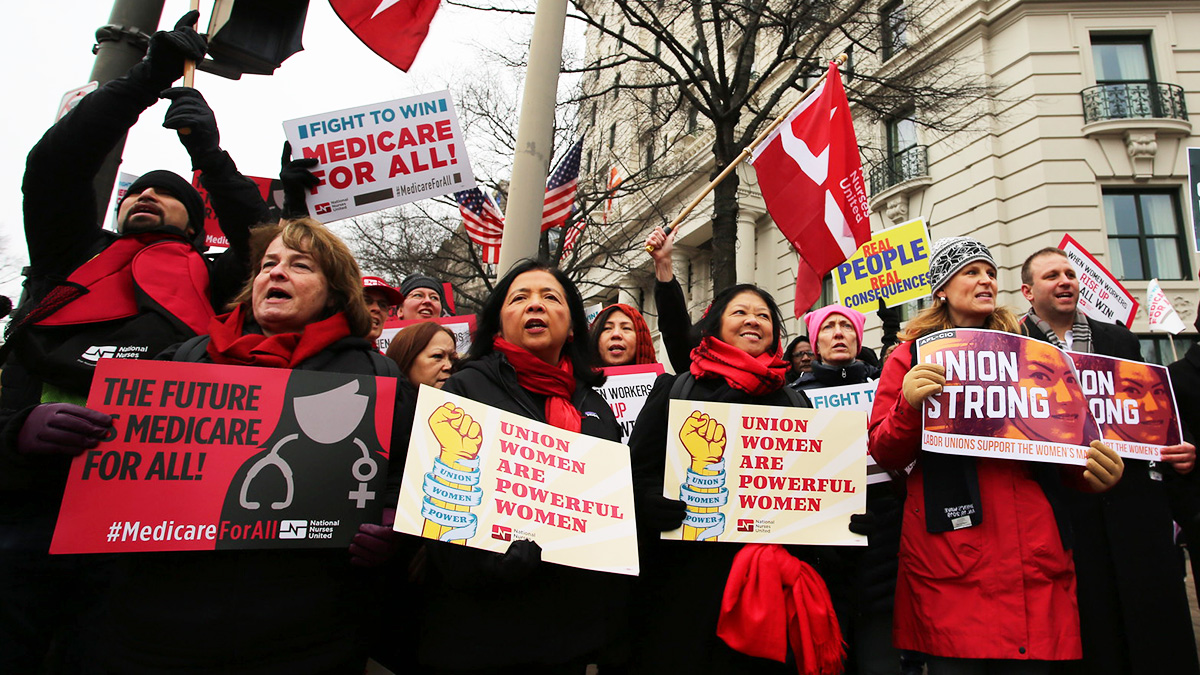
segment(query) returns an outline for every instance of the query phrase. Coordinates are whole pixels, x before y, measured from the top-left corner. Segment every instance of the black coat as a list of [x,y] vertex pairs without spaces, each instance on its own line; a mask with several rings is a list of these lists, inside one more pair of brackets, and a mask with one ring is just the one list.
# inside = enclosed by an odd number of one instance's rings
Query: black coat
[[[1184,582],[1180,552],[1174,544],[1172,518],[1165,482],[1180,478],[1168,464],[1126,459],[1123,479],[1105,494],[1064,491],[1074,531],[1074,551],[1084,660],[1065,664],[1067,671],[1086,675],[1161,673],[1183,674],[1200,672]],[[1141,361],[1140,345],[1135,335],[1122,326],[1089,320],[1093,353]],[[1028,318],[1023,326],[1031,337],[1045,341],[1046,335]],[[1163,476],[1164,480],[1154,480],[1152,470]]]
[[[268,549],[171,552],[123,555],[120,559],[112,593],[110,635],[103,654],[112,673],[234,673],[252,675],[322,673],[361,674],[367,658],[366,636],[375,612],[384,610],[371,600],[379,596],[378,579],[370,570],[350,565],[351,554],[344,549]],[[361,338],[344,338],[297,366],[297,370],[397,377],[398,368]],[[177,361],[210,363],[206,337],[198,337],[160,356]],[[390,492],[397,486],[403,471],[404,449],[393,446],[388,469]],[[394,506],[394,492],[385,498]],[[392,444],[400,433],[394,427]]]
[[[660,540],[658,531],[649,531],[639,518],[641,574],[636,587],[633,620],[635,640],[631,666],[634,673],[687,673],[694,675],[736,673],[795,673],[795,666],[748,656],[729,648],[716,634],[722,597],[733,559],[742,547],[731,543],[704,543]],[[640,505],[653,495],[663,495],[669,405],[672,385],[680,375],[663,375],[657,380],[634,427],[630,441],[633,463],[635,498]],[[696,381],[687,400],[779,406],[791,406],[791,400],[782,389],[758,398],[732,388],[722,380],[702,379]],[[788,550],[798,557],[814,559],[799,547],[788,546]]]
[[[631,582],[629,577],[541,562],[521,581],[504,581],[495,572],[500,554],[448,543],[429,541],[426,545],[429,563],[426,587],[426,610],[422,622],[421,661],[441,669],[452,670],[623,662],[627,648],[626,611]],[[465,363],[446,383],[443,390],[545,423],[544,398],[519,387],[515,370],[504,356],[495,352]],[[572,402],[581,415],[581,433],[619,443],[622,432],[608,404],[593,388],[579,384]]]

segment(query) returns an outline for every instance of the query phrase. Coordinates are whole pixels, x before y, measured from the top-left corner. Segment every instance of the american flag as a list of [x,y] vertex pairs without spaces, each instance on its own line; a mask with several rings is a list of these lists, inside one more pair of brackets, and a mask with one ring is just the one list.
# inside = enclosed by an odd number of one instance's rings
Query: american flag
[[566,232],[563,244],[561,257],[565,257],[571,251],[582,232],[586,224],[586,220],[580,220],[572,225]]
[[543,232],[551,228],[563,225],[573,209],[581,157],[582,139],[580,139],[565,155],[548,180],[544,201],[543,218],[541,229]]
[[484,263],[495,264],[499,262],[499,254],[505,218],[493,200],[476,187],[469,190],[455,193],[455,198],[458,203],[464,221],[464,225],[469,237],[481,247],[481,256]]

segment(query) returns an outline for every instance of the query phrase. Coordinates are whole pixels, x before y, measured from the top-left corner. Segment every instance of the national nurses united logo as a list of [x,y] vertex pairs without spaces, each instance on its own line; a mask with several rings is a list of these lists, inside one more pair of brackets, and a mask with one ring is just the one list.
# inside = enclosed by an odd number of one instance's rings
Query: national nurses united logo
[[[469,509],[482,503],[483,493],[480,487],[480,468],[479,452],[483,442],[481,426],[465,410],[450,403],[444,403],[433,412],[428,421],[429,426],[440,447],[440,453],[423,482],[424,497],[421,510],[424,523],[421,536],[463,545],[476,534],[477,518]],[[499,539],[497,531],[493,528],[492,536]],[[510,532],[504,540],[512,538]]]
[[724,455],[727,438],[725,427],[707,414],[694,410],[685,421],[679,433],[679,439],[692,460],[680,489],[680,499],[685,503],[686,513],[683,523],[683,540],[714,541],[724,532],[725,517],[719,510],[728,503],[729,493],[725,485],[726,477]]

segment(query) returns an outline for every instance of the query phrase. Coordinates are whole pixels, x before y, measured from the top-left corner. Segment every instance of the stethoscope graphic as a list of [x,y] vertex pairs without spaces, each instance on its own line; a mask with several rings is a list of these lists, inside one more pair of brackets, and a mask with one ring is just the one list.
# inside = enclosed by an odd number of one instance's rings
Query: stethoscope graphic
[[[297,422],[306,436],[319,443],[327,445],[343,441],[358,427],[369,404],[369,397],[357,393],[360,383],[356,380],[329,391],[293,399]],[[262,504],[248,499],[249,488],[254,479],[267,467],[275,467],[284,478],[286,485],[285,499],[270,503],[271,510],[285,509],[292,503],[295,491],[294,475],[289,463],[278,453],[289,443],[300,439],[300,434],[289,434],[275,443],[267,454],[254,463],[244,479],[239,494],[239,503],[244,509],[257,510]],[[359,481],[358,489],[349,493],[348,499],[357,502],[357,508],[366,508],[366,502],[375,499],[375,492],[367,490],[368,482],[378,474],[378,466],[362,439],[352,438],[353,442],[364,455],[355,461],[351,468],[352,476]]]

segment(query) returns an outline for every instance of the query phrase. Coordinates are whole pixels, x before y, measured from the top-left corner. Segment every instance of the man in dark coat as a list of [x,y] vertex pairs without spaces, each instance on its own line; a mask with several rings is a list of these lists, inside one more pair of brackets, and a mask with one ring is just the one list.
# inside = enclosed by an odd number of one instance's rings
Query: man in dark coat
[[[1184,433],[1184,440],[1193,443],[1200,434],[1200,344],[1195,344],[1185,353],[1184,357],[1168,366],[1177,406]],[[1194,587],[1200,577],[1200,472],[1192,472],[1167,485],[1175,520],[1184,531],[1193,574]],[[1200,318],[1196,322],[1200,331]]]
[[[7,331],[0,391],[0,672],[38,672],[48,652],[57,661],[49,666],[53,672],[80,672],[88,667],[87,639],[99,621],[92,613],[107,581],[106,568],[96,556],[47,556],[71,459],[94,446],[113,424],[109,416],[84,407],[97,361],[102,357],[152,358],[165,347],[203,332],[219,306],[248,278],[248,228],[266,218],[266,206],[254,183],[240,174],[227,154],[220,149],[215,117],[194,89],[165,89],[182,75],[185,60],[202,59],[207,43],[193,30],[198,11],[186,14],[172,31],[160,31],[150,38],[148,56],[123,76],[98,88],[47,131],[28,156],[23,188],[26,239],[30,257],[24,299]],[[108,152],[160,95],[173,100],[163,125],[176,130],[212,199],[212,205],[231,244],[211,269],[203,257],[205,204],[188,180],[168,171],[151,171],[135,181],[119,205],[118,234],[103,229],[97,221],[98,199],[92,183]]]
[[[1173,541],[1174,531],[1166,484],[1193,470],[1196,449],[1188,442],[1163,451],[1163,463],[1125,458],[1125,475],[1114,488],[1100,495],[1073,491],[1066,493],[1075,539],[1074,553],[1083,650],[1083,660],[1064,663],[1064,672],[1092,675],[1113,674],[1200,673],[1179,553]],[[1063,250],[1047,247],[1028,257],[1022,268],[1022,293],[1032,306],[1022,321],[1028,335],[1066,349],[1142,361],[1137,337],[1122,326],[1095,321],[1078,311],[1079,283],[1073,266]]]

